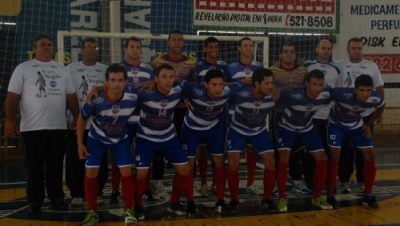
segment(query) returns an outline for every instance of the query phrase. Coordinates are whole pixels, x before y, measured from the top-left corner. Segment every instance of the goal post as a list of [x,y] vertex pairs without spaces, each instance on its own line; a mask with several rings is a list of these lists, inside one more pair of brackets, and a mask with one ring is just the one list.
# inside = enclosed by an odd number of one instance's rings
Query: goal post
[[[163,41],[167,42],[168,38],[168,34],[160,34],[158,35],[142,33],[120,33],[102,32],[80,31],[71,31],[59,30],[57,33],[57,61],[61,64],[70,63],[65,61],[66,48],[66,38],[79,37],[90,37],[100,39],[127,39],[134,36],[142,40],[159,41]],[[266,36],[254,36],[256,37],[249,36],[253,41],[255,43],[255,59],[260,62],[267,68],[269,64],[269,38]],[[232,42],[231,45],[235,45],[242,38],[247,36],[245,35],[241,36],[199,35],[183,35],[185,42],[185,46],[189,44],[186,43],[196,42],[197,46],[203,45],[203,43],[206,38],[211,36],[217,38],[221,42]],[[110,41],[110,45],[108,50],[111,57],[112,53],[112,50],[122,49],[122,46],[112,46]],[[220,53],[224,51],[220,46]],[[226,59],[221,58],[229,63],[230,61]],[[112,59],[116,60],[115,55]],[[201,53],[195,53],[198,55]],[[115,61],[110,63],[116,63]],[[257,53],[262,53],[260,54],[256,54]]]

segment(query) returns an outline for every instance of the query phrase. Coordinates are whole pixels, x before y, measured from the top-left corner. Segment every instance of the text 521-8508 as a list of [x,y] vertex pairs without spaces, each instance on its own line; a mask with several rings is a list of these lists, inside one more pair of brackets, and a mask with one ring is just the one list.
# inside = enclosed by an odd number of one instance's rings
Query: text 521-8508
[[288,15],[287,22],[288,25],[292,27],[301,27],[320,28],[331,28],[333,25],[333,18],[330,16],[302,16]]

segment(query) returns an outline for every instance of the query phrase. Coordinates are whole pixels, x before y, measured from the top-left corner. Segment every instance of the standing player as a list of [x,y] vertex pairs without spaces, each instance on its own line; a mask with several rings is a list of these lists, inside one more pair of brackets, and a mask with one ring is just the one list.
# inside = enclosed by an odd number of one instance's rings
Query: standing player
[[[125,41],[124,46],[124,50],[125,58],[121,65],[127,72],[127,79],[128,83],[126,87],[127,91],[131,92],[135,90],[135,85],[139,83],[153,79],[153,69],[148,65],[141,62],[141,57],[142,51],[141,40],[135,37],[131,37]],[[112,168],[112,192],[111,197],[110,204],[117,204],[119,201],[119,190],[120,178],[119,171],[117,167],[113,161]],[[132,137],[134,137],[139,118],[139,113],[137,108],[130,120],[129,138],[132,142]]]
[[[375,152],[372,145],[371,128],[374,122],[380,118],[384,109],[384,101],[382,96],[378,91],[373,91],[373,80],[369,75],[361,74],[355,80],[355,88],[340,88],[332,90],[332,98],[336,102],[330,113],[330,120],[328,129],[329,137],[329,144],[331,148],[333,156],[331,160],[331,166],[328,176],[328,200],[334,203],[336,202],[334,194],[335,191],[337,168],[341,150],[342,140],[344,136],[349,136],[352,141],[354,146],[359,149],[364,159],[364,176],[365,186],[364,195],[362,199],[362,203],[374,208],[378,207],[375,196],[372,193],[373,186],[375,181],[376,170],[375,161]],[[362,115],[364,111],[370,111],[371,108],[376,110],[370,118],[366,124],[362,119]]]
[[[304,86],[304,77],[307,72],[307,70],[301,61],[297,59],[296,47],[293,43],[287,42],[281,46],[281,52],[279,57],[279,61],[271,66],[271,70],[274,74],[274,83],[278,89],[289,91]],[[312,166],[312,160],[309,154],[304,152],[302,144],[297,139],[294,143],[290,157],[289,164],[289,173],[293,182],[293,189],[296,193],[303,194],[308,194],[312,192],[308,187],[312,184],[310,176],[313,172],[308,172]],[[271,133],[273,137],[273,140],[276,144],[276,137],[275,133],[276,123],[281,116],[280,109],[276,108],[272,114],[270,121]],[[307,186],[305,184],[302,179],[303,172],[304,174]],[[311,165],[309,168],[308,165]]]
[[[228,72],[227,63],[219,59],[219,41],[214,37],[208,37],[204,43],[204,59],[200,60],[196,65],[195,79],[194,80],[204,84],[205,80],[205,76],[208,71],[212,69],[218,69],[226,75]],[[201,180],[201,185],[200,194],[204,197],[208,196],[207,179],[207,150],[203,145],[199,145],[199,153],[198,158],[199,168]]]
[[[152,60],[151,65],[155,71],[161,64],[167,64],[171,65],[174,69],[175,75],[175,82],[178,82],[182,80],[193,80],[193,75],[195,67],[197,60],[195,56],[191,55],[184,55],[184,40],[183,35],[181,31],[176,30],[169,33],[168,42],[168,50],[166,54],[158,56]],[[154,185],[153,198],[158,199],[162,189],[161,178],[163,180],[165,163],[164,162],[164,156],[160,153],[155,155],[153,162],[152,169],[152,178],[154,181]],[[180,138],[181,131],[184,116],[187,110],[182,100],[177,107],[174,114],[174,121],[175,127],[177,131],[178,137]]]
[[271,111],[275,104],[271,96],[273,85],[272,71],[264,68],[259,68],[252,74],[252,86],[243,87],[233,98],[232,103],[234,107],[234,112],[229,127],[227,135],[228,151],[229,166],[228,173],[228,182],[231,195],[230,209],[234,212],[238,210],[239,196],[239,176],[238,171],[240,155],[247,143],[254,145],[255,152],[261,156],[264,162],[264,193],[262,203],[263,209],[271,209],[275,206],[270,198],[275,181],[275,162],[274,151],[271,139],[267,131],[266,124],[266,116]]
[[[147,188],[148,180],[148,173],[151,161],[155,154],[162,151],[165,156],[174,166],[176,170],[176,174],[174,179],[171,197],[168,210],[178,215],[182,215],[187,214],[179,202],[179,197],[182,192],[187,190],[192,169],[190,169],[187,159],[177,136],[173,122],[175,108],[181,100],[181,96],[182,90],[179,86],[173,87],[175,80],[174,68],[169,65],[165,64],[158,67],[155,73],[155,90],[139,92],[139,97],[140,117],[136,140],[136,158],[138,198],[136,209],[136,213],[139,219],[144,218],[142,197]],[[187,213],[192,214],[196,212],[193,196],[187,195],[188,202],[187,205]],[[192,194],[194,189],[191,189]]]
[[[137,222],[133,212],[134,190],[134,185],[131,172],[132,160],[132,156],[130,148],[130,142],[128,138],[128,128],[127,123],[136,106],[137,100],[137,93],[124,92],[127,84],[127,73],[125,69],[116,63],[107,68],[105,76],[106,77],[105,90],[99,93],[98,97],[90,104],[86,103],[83,107],[79,116],[77,124],[77,140],[79,155],[80,159],[86,159],[85,192],[87,204],[88,212],[81,225],[92,225],[99,220],[97,212],[97,202],[96,198],[98,189],[97,176],[99,171],[99,167],[106,151],[110,150],[120,170],[122,177],[122,186],[124,201],[124,220],[126,224],[133,224]],[[91,116],[95,116],[91,124],[86,144],[85,146],[84,140],[85,121]]]
[[[362,74],[367,74],[371,76],[373,80],[373,89],[379,92],[384,98],[384,84],[378,66],[373,62],[369,60],[363,59],[363,44],[361,38],[351,38],[348,42],[347,47],[347,51],[349,58],[339,62],[342,72],[341,80],[339,80],[338,87],[343,87],[354,88],[354,82],[356,78]],[[355,150],[349,143],[345,141],[343,147],[345,151],[341,152],[341,160],[339,164],[339,179],[343,186],[345,193],[351,192],[349,185],[350,178],[353,172],[354,166],[354,161],[355,159],[357,181],[361,190],[363,190],[363,157],[360,152]],[[363,119],[367,124],[372,124],[369,122],[372,115],[373,109],[370,109],[362,113]],[[377,122],[383,121],[381,117]],[[371,129],[373,132],[373,125]]]
[[[21,116],[20,130],[25,146],[28,178],[26,192],[31,214],[37,214],[41,213],[41,208],[45,195],[45,185],[49,200],[51,201],[51,208],[55,210],[66,210],[67,206],[64,201],[64,194],[62,185],[63,165],[66,141],[65,137],[67,126],[66,114],[67,106],[76,120],[79,107],[76,99],[75,90],[72,82],[71,77],[65,68],[52,60],[53,54],[53,43],[48,35],[39,35],[35,40],[33,46],[33,51],[35,54],[35,59],[24,62],[16,67],[11,77],[8,89],[7,97],[5,103],[5,137],[12,137],[16,135],[16,111],[19,103]],[[38,78],[42,79],[44,86],[37,83]]]
[[287,179],[287,172],[288,162],[293,143],[296,139],[300,139],[305,146],[306,150],[311,153],[315,161],[314,178],[312,198],[312,205],[317,208],[322,209],[332,209],[331,205],[321,198],[322,189],[326,181],[327,169],[327,159],[319,132],[313,125],[312,120],[313,116],[317,110],[329,103],[330,97],[328,90],[324,89],[324,75],[322,71],[314,70],[307,73],[305,77],[305,88],[301,87],[290,91],[285,91],[281,92],[279,103],[283,105],[283,109],[281,117],[279,117],[277,125],[277,134],[279,158],[278,171],[278,182],[279,194],[278,211],[283,212],[287,211],[286,187]]
[[[67,69],[71,75],[76,91],[78,98],[79,107],[82,108],[87,94],[87,90],[91,90],[95,86],[103,86],[105,79],[104,77],[107,67],[106,65],[96,62],[98,57],[98,44],[96,40],[92,38],[87,38],[82,40],[81,45],[81,49],[82,61],[71,64],[67,66]],[[66,155],[66,181],[67,185],[70,190],[72,199],[71,202],[71,206],[82,206],[84,195],[84,185],[83,185],[85,170],[85,162],[79,159],[77,148],[75,130],[71,127],[67,134],[68,144]],[[99,181],[99,189],[98,196],[100,201],[103,189],[108,177],[108,167],[107,160],[105,157],[101,163]],[[86,141],[90,126],[91,118],[89,118],[85,127],[84,142]],[[69,123],[70,125],[72,122],[72,116],[69,111]]]
[[[243,79],[250,79],[254,71],[262,66],[262,65],[254,60],[254,43],[249,37],[245,37],[240,39],[238,44],[239,58],[239,62],[229,64],[228,69],[228,81],[239,81]],[[247,145],[246,150],[247,181],[246,186],[248,191],[251,191],[256,194],[262,194],[262,191],[258,188],[256,186],[254,182],[254,178],[256,170],[256,155],[251,145]]]
[[[325,86],[330,86],[328,87],[334,88],[341,75],[341,72],[338,65],[331,61],[332,49],[332,42],[327,39],[321,39],[318,43],[315,50],[316,52],[316,59],[305,62],[305,66],[309,72],[310,71],[317,69],[323,72],[325,76],[324,77]],[[329,158],[331,157],[327,138],[327,130],[329,111],[332,105],[327,105],[316,112],[313,119],[314,126],[319,130],[323,143],[325,150]],[[333,207],[337,207],[337,203],[332,199],[328,199],[328,201]],[[329,165],[330,161],[328,161],[328,168],[332,167]]]

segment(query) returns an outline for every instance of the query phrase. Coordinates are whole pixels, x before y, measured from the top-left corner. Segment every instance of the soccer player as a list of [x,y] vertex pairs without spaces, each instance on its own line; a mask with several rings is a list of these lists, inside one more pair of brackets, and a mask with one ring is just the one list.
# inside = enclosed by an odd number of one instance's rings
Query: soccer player
[[[228,73],[227,64],[223,61],[219,59],[219,41],[214,37],[208,37],[204,42],[204,49],[203,47],[204,55],[204,59],[200,60],[196,65],[195,77],[194,80],[204,84],[205,81],[205,76],[208,71],[212,69],[217,69],[226,74]],[[204,145],[199,145],[199,153],[197,159],[198,159],[199,169],[201,181],[200,195],[204,197],[208,197],[207,178],[207,150]],[[213,185],[215,181],[214,179]]]
[[[62,66],[52,60],[53,56],[53,43],[48,35],[44,34],[37,36],[33,44],[33,50],[36,58],[20,64],[16,67],[9,82],[8,91],[5,103],[5,120],[4,131],[6,137],[14,137],[16,134],[16,114],[17,106],[20,106],[21,119],[20,128],[21,134],[24,141],[28,176],[26,192],[31,214],[40,214],[43,201],[45,197],[45,185],[47,194],[51,202],[51,209],[58,210],[68,210],[67,206],[64,201],[64,194],[62,185],[63,163],[66,142],[65,137],[67,126],[66,114],[67,106],[76,121],[79,107],[77,101],[74,87],[70,76],[67,70]],[[42,80],[41,84],[37,83],[38,78]]]
[[[240,39],[238,44],[239,58],[239,62],[229,64],[228,69],[228,81],[239,81],[243,79],[250,79],[254,71],[262,66],[259,62],[254,61],[254,43],[249,37],[245,37]],[[250,191],[256,194],[262,194],[262,191],[256,186],[254,182],[254,178],[256,170],[256,155],[251,145],[246,146],[246,157],[247,177],[247,181],[246,185],[247,191]]]
[[257,68],[252,76],[252,86],[246,86],[237,92],[232,101],[234,110],[227,134],[228,156],[229,161],[228,178],[228,183],[231,195],[230,210],[234,212],[238,210],[239,198],[239,176],[238,171],[240,155],[247,143],[254,145],[255,152],[261,156],[264,162],[265,167],[264,172],[264,190],[262,204],[263,210],[272,209],[274,205],[270,198],[275,181],[275,162],[274,151],[271,139],[267,131],[266,124],[266,116],[272,109],[275,103],[272,99],[273,78],[270,70],[263,68]]
[[[130,37],[125,41],[124,46],[124,60],[120,65],[126,69],[128,78],[127,79],[128,83],[126,87],[127,91],[131,92],[135,90],[135,85],[139,83],[153,79],[153,70],[151,66],[141,62],[142,48],[141,44],[141,40],[136,37]],[[111,195],[110,204],[117,204],[119,201],[119,191],[120,177],[118,168],[113,161],[112,168],[112,191]],[[129,138],[131,142],[133,137],[134,137],[136,132],[136,128],[138,123],[139,117],[139,113],[137,108],[133,115],[130,119],[129,127]]]
[[[97,63],[98,53],[98,42],[92,38],[86,38],[81,41],[81,50],[82,60],[78,62],[68,65],[67,68],[73,81],[78,99],[79,106],[81,109],[85,102],[87,91],[92,89],[95,86],[104,86],[105,74],[107,66],[98,62]],[[85,161],[80,159],[78,154],[76,141],[75,128],[70,128],[67,135],[68,143],[66,155],[66,181],[67,185],[70,190],[72,199],[71,202],[71,206],[81,207],[83,205],[84,195],[84,184],[83,184],[85,172]],[[98,199],[101,202],[102,191],[107,180],[108,176],[108,167],[107,158],[103,158],[100,168],[99,179]],[[89,130],[91,119],[90,117],[86,122],[84,137],[84,143],[86,141]],[[69,125],[72,123],[72,115],[68,112]]]
[[[384,98],[384,83],[378,67],[374,62],[363,58],[363,44],[361,38],[351,38],[348,42],[347,47],[348,59],[337,62],[341,68],[343,76],[340,77],[337,87],[343,87],[354,88],[354,82],[357,77],[362,74],[367,74],[371,76],[373,80],[373,89],[379,92]],[[351,192],[349,182],[354,169],[354,160],[356,167],[356,178],[361,192],[364,190],[363,179],[363,157],[360,151],[356,151],[351,145],[347,138],[344,139],[343,150],[346,150],[341,153],[341,160],[339,164],[339,179],[344,189],[343,192],[347,193]],[[373,124],[368,122],[372,115],[374,109],[370,109],[363,112],[363,120],[368,124],[372,125],[371,129],[373,132]],[[378,119],[378,123],[384,119]]]
[[[197,154],[197,149],[200,142],[204,142],[208,150],[212,155],[214,166],[217,199],[216,206],[216,211],[220,214],[225,207],[224,197],[225,183],[225,169],[224,160],[225,138],[225,119],[224,114],[225,110],[225,106],[228,101],[230,96],[239,90],[241,86],[238,82],[225,86],[224,83],[224,73],[217,69],[211,69],[206,73],[204,83],[201,85],[194,83],[185,82],[180,84],[186,97],[188,98],[188,112],[185,116],[182,131],[182,139],[184,150],[186,149],[190,167],[193,167]],[[192,181],[191,185],[193,188],[193,177],[191,177]],[[190,188],[187,189],[190,193]]]
[[[338,65],[331,61],[332,51],[332,47],[333,45],[331,41],[327,39],[320,39],[315,49],[316,55],[316,59],[312,60],[306,61],[304,65],[307,69],[309,71],[317,69],[323,72],[325,76],[324,78],[325,86],[330,86],[328,87],[334,88],[341,75],[341,71]],[[327,132],[328,118],[330,109],[332,104],[322,107],[322,108],[315,113],[313,120],[314,125],[320,132],[324,147],[329,159],[331,157],[330,150],[328,145]],[[328,199],[328,201],[333,207],[337,207],[337,203],[333,203],[334,199]],[[332,166],[329,165],[330,161],[328,161],[328,168]],[[309,174],[308,177],[312,177]]]
[[[355,80],[355,88],[340,88],[332,90],[332,99],[335,100],[335,104],[330,113],[328,130],[329,138],[329,144],[331,148],[333,156],[331,160],[331,165],[328,176],[328,200],[331,199],[335,204],[335,191],[337,168],[341,150],[342,140],[344,136],[349,136],[352,141],[354,146],[359,149],[364,159],[364,176],[365,186],[364,195],[362,199],[362,203],[374,208],[378,207],[376,199],[372,192],[373,187],[375,180],[376,169],[375,162],[375,152],[373,148],[371,133],[371,128],[374,122],[380,119],[384,109],[384,100],[382,95],[378,92],[373,90],[373,80],[369,75],[361,74]],[[366,124],[362,118],[363,112],[370,111],[371,108],[376,109]]]
[[[274,75],[274,83],[277,88],[281,90],[292,90],[304,86],[304,77],[308,70],[304,66],[302,61],[297,58],[295,43],[286,42],[281,45],[281,51],[278,62],[274,63],[270,68]],[[308,153],[304,153],[302,144],[297,139],[294,143],[289,161],[289,171],[293,184],[293,191],[299,194],[309,194],[312,192],[309,188],[312,183],[312,179],[310,175],[312,172],[312,165],[313,163],[312,158]],[[270,129],[274,143],[277,143],[275,134],[276,123],[281,116],[280,109],[276,108],[271,115],[270,120]],[[302,179],[302,174],[304,174],[305,184]]]
[[[197,60],[195,55],[190,54],[186,55],[184,52],[184,40],[183,33],[178,30],[174,30],[169,33],[168,40],[168,49],[166,54],[158,56],[152,60],[151,65],[155,71],[161,64],[167,64],[171,65],[174,69],[175,75],[175,82],[178,82],[182,80],[193,80],[193,76],[195,67]],[[161,181],[164,175],[164,157],[161,153],[157,153],[154,158],[152,168],[152,172],[153,188],[154,186],[152,197],[159,200],[159,195],[162,191],[162,185]],[[178,104],[178,105],[175,111],[174,116],[174,122],[176,130],[177,130],[178,138],[180,138],[181,130],[184,116],[187,110],[185,106],[183,101]]]
[[277,135],[279,159],[278,170],[278,182],[279,194],[278,211],[283,212],[287,211],[286,187],[287,179],[287,172],[288,162],[293,143],[296,139],[300,139],[305,146],[306,150],[311,153],[315,161],[314,178],[312,197],[312,205],[317,208],[322,209],[332,209],[331,205],[321,198],[323,186],[326,181],[327,169],[327,158],[322,143],[322,139],[317,129],[313,126],[312,119],[315,112],[329,103],[330,99],[329,90],[324,89],[324,75],[322,71],[314,70],[307,73],[304,80],[305,87],[298,88],[291,91],[282,91],[280,96],[279,103],[283,105],[283,109],[282,114],[277,123]]
[[[125,69],[117,64],[112,64],[107,68],[105,76],[106,80],[104,91],[100,91],[97,97],[91,104],[87,103],[83,106],[77,122],[77,138],[78,150],[80,159],[86,159],[85,188],[85,193],[88,211],[81,225],[92,225],[99,220],[97,212],[97,199],[96,199],[98,188],[97,177],[100,165],[106,151],[110,150],[116,163],[119,167],[122,178],[122,186],[124,201],[124,222],[127,224],[133,224],[137,222],[133,209],[134,195],[134,185],[131,172],[131,167],[133,162],[130,147],[130,142],[128,138],[128,125],[129,118],[136,107],[138,97],[136,93],[132,92],[124,92],[127,84],[127,73]],[[91,116],[95,116],[91,124],[86,144],[85,146],[84,139],[85,121]]]
[[[152,158],[158,152],[162,151],[171,164],[176,168],[176,174],[173,183],[171,198],[167,209],[177,215],[182,215],[186,214],[182,206],[179,202],[179,197],[182,192],[187,190],[192,169],[190,168],[185,154],[177,136],[173,122],[173,118],[176,106],[181,102],[182,90],[179,86],[173,86],[175,81],[175,75],[174,68],[166,63],[158,67],[155,73],[155,89],[150,91],[143,91],[139,93],[139,99],[140,117],[136,141],[136,158],[138,198],[136,209],[136,213],[139,219],[144,218],[142,197],[147,188],[148,173]],[[195,213],[196,209],[193,196],[188,195],[187,212],[189,214]]]

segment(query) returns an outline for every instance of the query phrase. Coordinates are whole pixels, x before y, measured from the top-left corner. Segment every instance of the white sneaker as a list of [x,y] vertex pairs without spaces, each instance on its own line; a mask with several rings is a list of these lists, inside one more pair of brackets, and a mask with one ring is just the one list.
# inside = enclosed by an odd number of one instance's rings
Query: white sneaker
[[249,186],[248,185],[246,189],[248,193],[249,191],[249,193],[251,192],[258,195],[262,195],[264,192],[263,190],[259,188],[253,183],[253,184]]
[[312,192],[305,184],[302,180],[293,180],[293,186],[292,190],[298,194],[311,194]]
[[70,201],[71,207],[82,207],[84,203],[84,199],[79,197],[74,197],[76,198],[72,198],[71,203]]
[[342,192],[340,193],[346,194],[350,194],[351,192],[350,186],[348,182],[342,182],[341,184],[342,188]]

